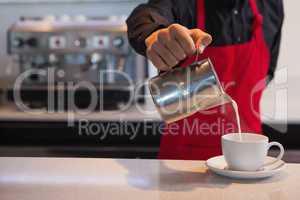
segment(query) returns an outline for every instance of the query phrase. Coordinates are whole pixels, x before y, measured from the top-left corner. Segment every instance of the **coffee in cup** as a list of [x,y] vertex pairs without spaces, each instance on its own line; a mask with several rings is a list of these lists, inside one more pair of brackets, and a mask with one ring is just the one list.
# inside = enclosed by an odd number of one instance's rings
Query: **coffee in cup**
[[[263,135],[251,133],[234,133],[230,134],[222,135],[222,151],[226,162],[230,170],[243,171],[255,171],[260,170],[270,165],[274,164],[282,159],[284,152],[284,148],[280,143],[276,142],[269,142],[269,138]],[[269,150],[272,146],[276,146],[281,150],[275,161],[273,161],[270,163],[265,163],[266,157]]]

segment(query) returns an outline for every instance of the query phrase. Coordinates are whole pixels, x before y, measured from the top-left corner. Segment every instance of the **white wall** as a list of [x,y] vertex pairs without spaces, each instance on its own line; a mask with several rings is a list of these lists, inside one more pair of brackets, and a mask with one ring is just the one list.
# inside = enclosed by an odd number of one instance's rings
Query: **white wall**
[[300,122],[300,67],[299,63],[300,57],[300,52],[299,48],[300,44],[300,26],[299,22],[300,14],[299,9],[300,5],[300,1],[286,0],[284,1],[285,9],[285,18],[281,48],[279,60],[278,64],[278,68],[275,79],[269,87],[265,92],[262,104],[262,110],[264,115],[272,116],[269,120],[271,121],[275,114],[277,116],[272,120],[279,121],[284,121],[286,111],[289,121],[293,121]]

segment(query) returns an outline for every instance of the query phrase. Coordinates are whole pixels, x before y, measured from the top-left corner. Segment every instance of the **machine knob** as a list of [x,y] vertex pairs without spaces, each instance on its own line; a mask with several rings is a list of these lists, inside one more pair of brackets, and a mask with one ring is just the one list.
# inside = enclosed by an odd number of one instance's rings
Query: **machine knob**
[[55,65],[53,64],[58,64],[58,57],[54,54],[49,54],[48,60],[50,64]]
[[112,43],[115,48],[120,48],[124,45],[124,41],[123,37],[117,37],[113,39]]
[[38,45],[38,40],[35,38],[29,38],[26,42],[26,44],[30,47],[37,47]]
[[12,45],[17,48],[20,48],[24,46],[24,40],[20,38],[17,38],[13,40]]
[[76,40],[75,40],[74,44],[76,47],[85,48],[87,44],[87,42],[85,38],[79,37],[81,38],[79,38]]
[[93,53],[90,57],[90,61],[93,65],[94,64],[100,63],[103,58],[103,56],[101,54],[97,53]]
[[99,65],[103,58],[102,54],[97,53],[93,53],[90,58],[91,68],[93,70],[97,69]]

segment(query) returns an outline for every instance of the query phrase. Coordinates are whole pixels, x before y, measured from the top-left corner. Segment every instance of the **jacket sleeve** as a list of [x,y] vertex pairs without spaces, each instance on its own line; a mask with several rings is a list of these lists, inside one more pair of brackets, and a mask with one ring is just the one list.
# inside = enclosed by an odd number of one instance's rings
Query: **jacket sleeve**
[[282,29],[284,18],[284,13],[283,0],[278,0],[276,8],[277,8],[277,13],[279,17],[279,21],[275,36],[272,43],[270,50],[270,56],[271,56],[269,69],[268,73],[269,77],[269,81],[271,81],[273,79],[275,71],[277,67],[278,58],[280,49],[281,39],[282,33]]
[[148,3],[142,4],[135,8],[127,20],[128,31],[128,35],[129,41],[131,45],[135,50],[138,53],[145,56],[146,50],[145,39],[154,32],[159,29],[167,27],[175,21],[173,6],[174,5],[173,0],[149,0]]

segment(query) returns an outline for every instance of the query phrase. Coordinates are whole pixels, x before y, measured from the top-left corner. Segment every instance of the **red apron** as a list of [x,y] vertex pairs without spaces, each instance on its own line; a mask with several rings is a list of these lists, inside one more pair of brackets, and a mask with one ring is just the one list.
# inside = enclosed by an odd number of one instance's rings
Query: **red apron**
[[[214,65],[222,85],[225,90],[238,104],[240,116],[242,132],[261,133],[261,126],[259,105],[262,93],[265,86],[264,78],[266,78],[269,65],[269,51],[265,42],[263,34],[263,19],[258,10],[255,0],[249,0],[251,9],[254,15],[252,33],[252,37],[249,42],[240,44],[215,47],[207,47],[204,52],[200,57],[199,60],[209,57]],[[231,104],[227,104],[204,112],[199,112],[185,119],[166,125],[161,141],[159,159],[179,159],[202,160],[221,154],[221,136],[228,133],[237,132],[236,120],[234,114]],[[205,0],[197,0],[198,16],[198,28],[205,31],[205,11],[204,6]],[[192,57],[187,60],[183,67],[192,62],[196,58]],[[255,88],[261,89],[255,92]]]

